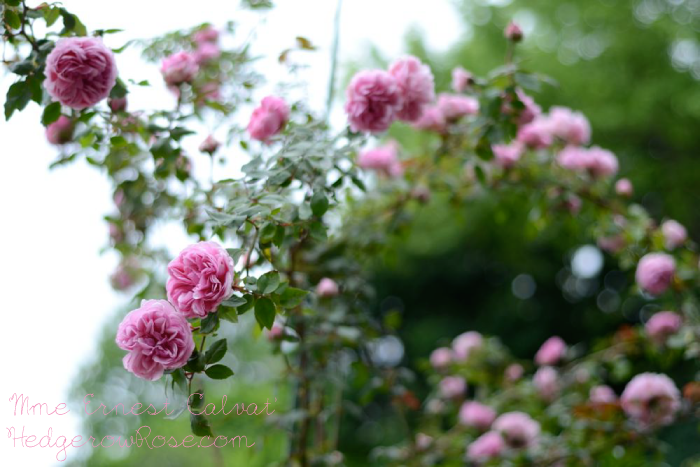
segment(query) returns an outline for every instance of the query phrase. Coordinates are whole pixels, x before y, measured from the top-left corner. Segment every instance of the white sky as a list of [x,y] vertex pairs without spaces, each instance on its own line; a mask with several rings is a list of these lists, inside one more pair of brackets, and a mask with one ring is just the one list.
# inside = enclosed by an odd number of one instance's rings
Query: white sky
[[[112,292],[107,278],[116,265],[116,254],[98,255],[108,236],[102,217],[111,211],[111,188],[106,178],[82,161],[49,173],[48,164],[57,157],[57,149],[46,143],[40,121],[40,109],[32,102],[25,111],[14,115],[10,123],[0,119],[0,138],[3,164],[0,170],[0,244],[3,248],[0,286],[6,325],[0,344],[3,358],[3,392],[0,396],[0,418],[3,430],[0,453],[3,465],[54,466],[56,450],[13,448],[6,428],[13,426],[41,438],[51,426],[55,437],[62,435],[73,436],[81,432],[75,414],[83,408],[70,405],[71,413],[65,416],[13,416],[14,405],[8,401],[14,392],[28,395],[34,403],[45,402],[52,406],[67,401],[67,392],[80,367],[96,348],[96,342],[104,322],[129,298]],[[363,57],[372,42],[390,58],[402,54],[404,32],[415,23],[426,31],[430,50],[444,50],[460,38],[463,29],[449,0],[433,0],[429,3],[403,0],[344,0],[340,44],[340,62]],[[149,38],[174,29],[189,27],[207,21],[217,25],[231,19],[249,27],[258,23],[260,15],[239,11],[234,0],[62,0],[65,7],[79,16],[89,29],[123,28],[125,32],[108,37],[108,46],[117,47],[132,38]],[[320,111],[325,101],[335,0],[276,0],[277,7],[258,28],[254,52],[271,57],[260,65],[270,83],[283,78],[284,69],[276,64],[276,57],[301,34],[321,48],[309,56],[307,78],[311,92],[311,105]],[[130,97],[131,108],[168,107],[173,100],[161,82],[157,67],[143,65],[134,51],[117,56],[121,78],[148,79],[154,86],[137,90]],[[168,248],[177,253],[188,241],[183,235],[168,239]],[[15,77],[0,74],[0,102],[4,103],[4,95]],[[194,159],[196,170],[206,159]],[[41,2],[29,1],[31,7]]]

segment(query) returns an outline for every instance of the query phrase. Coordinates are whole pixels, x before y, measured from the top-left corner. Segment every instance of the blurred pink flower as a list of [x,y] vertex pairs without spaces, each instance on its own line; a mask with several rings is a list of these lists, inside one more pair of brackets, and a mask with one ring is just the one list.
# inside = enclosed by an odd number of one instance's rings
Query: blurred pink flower
[[365,150],[359,153],[357,160],[358,166],[362,168],[376,171],[388,177],[397,177],[403,175],[403,167],[398,157],[398,145],[393,141],[385,145],[372,149]]
[[458,418],[460,423],[466,426],[472,427],[482,431],[488,430],[496,417],[496,412],[490,407],[475,401],[467,401],[462,404],[459,411]]
[[540,149],[548,147],[552,144],[553,140],[549,121],[546,118],[539,116],[532,121],[520,127],[517,134],[517,140],[529,147],[535,149]]
[[434,78],[430,68],[414,56],[407,56],[393,63],[389,68],[389,74],[395,79],[401,94],[401,106],[397,111],[396,117],[401,120],[412,122],[416,121],[422,114],[425,106],[435,99]]
[[283,129],[289,118],[290,111],[289,107],[282,98],[274,96],[268,96],[263,98],[259,106],[253,112],[247,128],[249,134],[252,138],[260,141],[267,142],[273,136],[277,134]]
[[520,89],[516,89],[516,94],[518,98],[524,106],[520,113],[518,121],[519,125],[524,125],[531,122],[541,115],[541,107],[535,103],[534,99],[530,96]]
[[427,449],[432,444],[433,438],[430,436],[423,433],[417,433],[415,441],[416,447],[419,451],[423,451]]
[[48,125],[45,131],[48,142],[55,145],[62,145],[71,142],[73,138],[73,123],[67,116],[61,115],[56,121]]
[[397,112],[402,108],[403,102],[402,92],[395,78],[387,72],[380,70],[365,70],[357,73],[352,79],[346,91],[346,99],[345,108],[352,131],[359,132],[369,132],[374,133],[386,131],[397,117]]
[[440,393],[444,398],[451,399],[457,398],[463,396],[466,391],[467,387],[467,383],[463,378],[459,377],[451,376],[447,376],[440,381],[439,386]]
[[612,253],[616,253],[620,251],[624,248],[626,244],[625,240],[623,236],[618,234],[610,236],[598,238],[597,243],[598,247],[602,250]]
[[535,355],[535,361],[537,365],[554,365],[564,358],[567,350],[566,344],[559,336],[553,336],[546,340]]
[[180,84],[192,82],[199,70],[196,60],[190,53],[182,51],[167,57],[162,61],[161,72],[167,85],[172,88],[177,88]]
[[520,159],[525,149],[523,145],[519,141],[514,141],[509,144],[497,144],[492,146],[492,150],[494,154],[496,163],[505,168],[509,168],[515,165]]
[[519,380],[523,376],[524,372],[524,368],[519,364],[515,363],[510,365],[505,369],[504,376],[507,381],[512,382]]
[[589,392],[589,398],[591,403],[596,404],[611,404],[617,402],[617,397],[614,391],[609,386],[605,385],[598,385],[591,388]]
[[643,373],[636,376],[627,384],[620,398],[622,407],[628,416],[638,422],[645,428],[656,425],[667,425],[673,422],[676,413],[680,407],[680,391],[669,377],[663,374]]
[[647,322],[645,325],[645,331],[650,338],[656,342],[663,343],[671,336],[675,334],[680,330],[682,323],[682,319],[680,315],[671,311],[663,311],[653,315]]
[[519,449],[534,446],[538,441],[540,433],[540,424],[528,415],[528,414],[521,412],[515,411],[502,414],[495,420],[492,426],[492,430],[500,432],[504,438],[507,445],[513,448]]
[[199,151],[205,153],[212,155],[216,152],[220,145],[220,144],[212,135],[208,135],[205,139],[199,146]]
[[116,113],[125,111],[127,107],[127,100],[126,96],[121,98],[113,98],[108,100],[108,104],[112,112]]
[[503,451],[505,447],[502,436],[498,432],[490,431],[483,434],[472,442],[469,445],[467,449],[467,458],[473,462],[484,462],[498,457]]
[[452,87],[453,91],[459,93],[463,92],[470,86],[473,81],[472,74],[461,67],[457,67],[452,70]]
[[665,292],[671,284],[675,271],[675,261],[673,257],[667,254],[661,253],[649,253],[640,259],[636,269],[635,278],[638,285],[641,289],[653,295],[659,295]]
[[533,378],[533,383],[539,395],[546,400],[553,400],[559,390],[559,379],[557,371],[552,366],[543,366],[538,369]]
[[453,340],[452,345],[455,359],[459,361],[465,361],[473,351],[480,348],[483,344],[483,338],[481,334],[475,331],[469,331],[459,335]]
[[432,366],[436,369],[445,368],[452,360],[452,352],[449,348],[445,347],[435,349],[430,356],[430,362]]
[[582,113],[573,111],[565,107],[554,106],[550,109],[548,117],[551,127],[552,133],[556,136],[570,144],[579,145],[586,144],[590,141],[591,133],[590,123]]
[[506,27],[504,31],[504,36],[509,40],[513,42],[520,42],[523,38],[523,32],[519,25],[512,20]]
[[413,126],[418,129],[433,131],[442,134],[447,132],[447,123],[444,115],[440,109],[436,106],[430,106],[425,108],[420,118],[413,123]]
[[479,104],[478,100],[472,97],[443,93],[438,96],[437,106],[446,120],[456,120],[464,116],[478,114],[479,110]]
[[199,43],[212,42],[217,42],[219,37],[219,32],[215,29],[209,26],[208,26],[195,33],[193,38],[195,42]]
[[627,197],[631,197],[634,191],[633,186],[630,180],[626,178],[622,178],[617,181],[615,185],[615,189],[616,193],[620,196]]
[[207,42],[201,42],[198,46],[194,52],[194,56],[195,62],[199,65],[201,65],[211,61],[217,58],[222,54],[219,48],[215,43]]
[[670,250],[683,245],[687,239],[687,232],[684,226],[674,220],[667,220],[662,224],[661,229],[665,242],[666,248]]
[[338,295],[339,291],[339,288],[336,282],[329,278],[322,278],[319,282],[316,288],[316,294],[321,297],[330,297]]

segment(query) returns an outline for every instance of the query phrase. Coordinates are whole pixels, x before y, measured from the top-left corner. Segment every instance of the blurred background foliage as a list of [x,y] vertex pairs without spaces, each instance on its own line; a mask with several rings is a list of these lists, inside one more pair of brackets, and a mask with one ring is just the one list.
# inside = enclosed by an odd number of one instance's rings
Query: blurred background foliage
[[[700,0],[455,0],[456,11],[464,20],[464,39],[443,55],[428,51],[423,38],[431,32],[417,29],[407,35],[407,50],[432,66],[439,91],[449,91],[451,69],[460,65],[479,76],[502,64],[506,46],[502,29],[514,18],[526,33],[516,55],[525,68],[548,75],[560,85],[543,87],[534,97],[545,110],[554,103],[582,111],[591,121],[595,143],[618,154],[622,174],[635,184],[636,198],[658,221],[667,216],[685,224],[696,241],[700,230],[700,136],[695,132],[700,118]],[[413,389],[422,401],[427,388],[420,378],[420,369],[432,349],[469,329],[498,336],[517,358],[530,359],[542,342],[551,335],[559,335],[570,344],[594,345],[597,337],[612,333],[623,323],[637,324],[647,312],[644,299],[617,295],[629,287],[633,275],[608,261],[591,277],[580,277],[572,273],[571,259],[578,246],[594,243],[592,233],[579,228],[594,223],[583,210],[578,219],[562,212],[551,212],[542,223],[536,193],[515,190],[455,208],[445,196],[435,195],[428,203],[411,205],[406,227],[390,239],[385,251],[366,260],[376,288],[376,314],[401,316],[399,333],[405,348],[403,363],[418,373]],[[245,434],[257,442],[255,450],[224,450],[225,463],[214,453],[195,450],[93,449],[89,465],[152,465],[152,455],[163,465],[266,465],[284,454],[284,431],[271,429],[273,423],[234,420],[223,423],[220,430],[225,435]],[[271,355],[262,340],[254,341],[243,331],[230,336],[229,345],[241,357],[230,365],[237,373],[230,383],[220,384],[212,392],[229,394],[229,400],[256,401],[278,396],[280,410],[285,404],[284,382],[276,381],[269,370],[282,363]],[[346,417],[339,448],[350,465],[365,465],[371,447],[396,443],[407,429],[389,408],[387,395]],[[100,355],[75,387],[77,401],[90,391],[114,402],[138,396],[140,401],[157,387],[137,381],[121,369],[121,356],[113,342],[113,325],[103,338]],[[670,427],[663,436],[669,444],[667,462],[672,466],[700,452],[697,423]],[[427,136],[396,124],[391,136],[400,141],[406,156],[437,144]],[[189,425],[153,417],[151,427],[157,434],[186,436]],[[125,417],[86,417],[86,432],[96,434],[119,431],[108,425]],[[348,70],[386,64],[393,59],[374,50],[361,63],[344,64]],[[358,394],[348,394],[349,399],[359,403]],[[630,375],[642,369],[627,368]]]

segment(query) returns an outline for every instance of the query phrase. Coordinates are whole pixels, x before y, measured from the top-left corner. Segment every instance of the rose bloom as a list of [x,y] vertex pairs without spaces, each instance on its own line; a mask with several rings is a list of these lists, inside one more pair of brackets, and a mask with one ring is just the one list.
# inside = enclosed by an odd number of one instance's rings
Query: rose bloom
[[284,327],[278,323],[274,323],[272,327],[268,332],[267,337],[269,341],[281,340],[284,335]]
[[416,121],[422,114],[425,106],[435,99],[434,78],[432,73],[429,67],[421,62],[418,58],[412,56],[408,56],[394,62],[389,68],[389,73],[395,80],[399,88],[402,99],[401,107],[397,111],[396,117],[401,120],[412,122]]
[[444,378],[440,381],[439,386],[440,394],[444,397],[450,399],[457,398],[461,396],[465,393],[467,388],[467,384],[465,380],[460,377],[449,376]]
[[442,134],[447,133],[447,123],[444,115],[440,109],[436,106],[431,106],[424,109],[424,111],[420,118],[413,123],[413,127],[419,129],[433,131]]
[[220,145],[220,144],[212,135],[208,135],[205,139],[199,146],[199,151],[205,153],[212,155],[216,152]]
[[647,322],[645,325],[645,331],[650,338],[656,342],[663,343],[672,335],[677,333],[680,329],[682,324],[682,319],[680,315],[671,311],[663,311],[653,315]]
[[161,67],[161,72],[168,87],[176,87],[183,83],[187,83],[192,82],[199,70],[197,63],[193,55],[187,52],[182,51],[166,57],[162,62]]
[[177,310],[189,318],[205,317],[209,313],[214,312],[223,301],[231,295],[234,276],[234,266],[233,261],[226,250],[217,243],[209,241],[196,243],[185,248],[168,266],[169,277],[166,286],[168,298]]
[[507,26],[504,31],[504,36],[509,40],[513,42],[520,42],[523,38],[523,32],[519,25],[515,22],[511,21]]
[[518,380],[523,376],[524,372],[524,368],[519,364],[515,363],[510,365],[505,369],[504,376],[507,381],[514,382]]
[[452,121],[457,120],[464,116],[477,114],[479,110],[479,104],[478,100],[472,97],[450,94],[446,93],[442,93],[438,96],[437,107],[442,113],[445,119]]
[[71,37],[59,39],[53,49],[47,57],[46,62],[44,86],[51,97],[62,104],[78,110],[93,106],[107,97],[115,84],[118,73],[114,56],[111,50],[105,46],[100,38],[92,37]]
[[339,288],[336,282],[329,278],[322,278],[318,284],[316,290],[316,294],[321,297],[330,297],[338,295],[339,292]]
[[567,348],[566,344],[559,336],[553,336],[546,340],[535,355],[535,362],[539,365],[554,365],[564,358]]
[[374,170],[388,177],[397,177],[403,174],[403,168],[398,158],[397,144],[393,142],[384,146],[362,151],[358,156],[357,161],[358,166],[364,169]]
[[463,92],[473,83],[473,79],[472,74],[461,67],[457,67],[452,70],[452,87],[453,91],[459,93]]
[[290,111],[289,107],[283,99],[275,96],[268,96],[263,98],[259,106],[253,112],[247,128],[249,135],[254,139],[261,141],[266,142],[273,136],[277,134],[283,129],[289,118]]
[[434,439],[430,436],[426,434],[422,433],[417,433],[415,440],[416,448],[420,451],[426,450],[431,444],[433,440]]
[[459,361],[465,361],[471,352],[481,347],[483,343],[483,338],[481,334],[475,331],[469,331],[459,335],[453,340],[452,345],[455,359]]
[[617,181],[615,185],[615,191],[619,196],[630,197],[632,196],[634,191],[633,186],[630,180],[626,178],[622,178]]
[[594,177],[602,178],[614,176],[618,172],[619,164],[617,158],[613,153],[605,149],[603,149],[597,146],[593,146],[588,149],[590,160],[588,169]]
[[464,425],[483,431],[488,430],[496,417],[496,413],[492,408],[480,403],[472,401],[466,401],[460,408],[458,416],[459,422]]
[[492,145],[492,150],[494,154],[496,163],[505,168],[509,168],[515,165],[520,159],[525,149],[521,143],[517,141],[514,141],[509,144],[500,144]]
[[641,258],[637,266],[635,277],[637,283],[641,289],[653,295],[659,295],[665,292],[671,284],[675,271],[675,261],[673,257],[667,254],[661,253],[650,253]]
[[598,385],[591,388],[589,392],[589,398],[591,403],[596,404],[612,404],[617,402],[617,397],[613,389],[606,385]]
[[667,425],[673,422],[676,413],[680,407],[680,391],[669,377],[663,374],[643,373],[634,377],[626,386],[620,398],[622,408],[629,417],[639,422],[642,427],[648,427],[654,425]]
[[536,118],[531,122],[520,127],[517,134],[517,140],[529,147],[535,149],[540,149],[548,147],[552,144],[553,140],[549,123],[547,119],[540,116]]
[[667,220],[661,225],[661,230],[665,240],[666,248],[669,249],[673,249],[682,245],[687,239],[687,232],[684,226],[674,220]]
[[556,370],[550,366],[543,366],[538,369],[533,378],[533,383],[539,395],[546,400],[553,400],[559,389],[559,378]]
[[193,37],[194,41],[200,44],[206,42],[210,42],[214,43],[218,41],[219,35],[218,31],[211,27],[208,26],[196,32]]
[[194,53],[194,57],[196,64],[201,65],[207,63],[217,58],[222,54],[219,48],[215,43],[207,42],[201,42],[198,46]]
[[125,111],[127,107],[127,100],[126,96],[121,98],[114,98],[108,100],[108,105],[112,112],[116,113]]
[[185,317],[181,314],[177,313],[170,303],[165,300],[144,300],[139,308],[128,313],[117,329],[116,343],[121,349],[130,351],[123,359],[124,368],[141,378],[153,381],[159,379],[165,370],[180,368],[186,364],[195,347],[190,326]]
[[469,444],[466,455],[469,460],[473,462],[483,462],[498,457],[503,451],[505,447],[502,436],[498,432],[490,431],[485,433]]
[[625,247],[626,243],[624,237],[621,235],[612,235],[614,236],[602,237],[598,238],[597,243],[598,247],[602,250],[612,253],[616,253],[620,251]]
[[430,362],[432,366],[436,369],[445,368],[452,360],[452,350],[446,347],[436,348],[431,354],[430,357]]
[[120,291],[124,291],[131,287],[134,283],[133,277],[130,273],[127,268],[120,264],[117,267],[110,277],[110,282],[112,287],[116,290]]
[[552,133],[556,136],[570,144],[579,145],[586,144],[590,141],[591,133],[590,123],[582,113],[572,111],[570,108],[554,106],[549,111],[549,119]]
[[397,117],[397,113],[402,107],[402,92],[395,78],[387,72],[380,70],[365,70],[357,73],[352,79],[346,91],[346,101],[345,108],[352,132],[369,132],[374,133],[386,131]]
[[492,426],[492,430],[500,432],[504,438],[508,446],[516,449],[534,446],[538,440],[540,432],[540,424],[534,420],[527,414],[522,412],[515,411],[502,414],[495,420]]
[[61,115],[56,121],[48,125],[45,132],[48,142],[55,145],[61,145],[72,141],[73,135],[73,125],[71,119],[64,115]]
[[520,113],[518,121],[518,125],[524,125],[531,122],[541,115],[541,110],[540,106],[536,104],[533,98],[520,89],[516,89],[516,94],[518,98],[524,106]]

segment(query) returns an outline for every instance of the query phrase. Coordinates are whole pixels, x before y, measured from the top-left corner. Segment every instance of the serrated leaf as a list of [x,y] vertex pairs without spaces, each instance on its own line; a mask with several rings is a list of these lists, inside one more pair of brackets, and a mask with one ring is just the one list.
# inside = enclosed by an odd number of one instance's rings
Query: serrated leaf
[[204,358],[205,364],[210,364],[215,363],[219,361],[225,356],[227,349],[227,342],[225,338],[216,341],[208,348],[205,354]]
[[205,374],[209,377],[213,379],[220,380],[228,378],[234,375],[234,372],[230,368],[226,366],[221,364],[217,364],[209,367],[205,369]]
[[274,271],[271,271],[265,274],[264,274],[258,278],[257,284],[257,288],[260,293],[264,294],[268,294],[274,292],[280,284],[280,277],[278,272]]
[[4,14],[4,20],[7,26],[8,26],[12,29],[20,29],[22,24],[20,18],[18,14],[15,10],[9,9],[5,9]]
[[215,311],[214,313],[209,313],[206,317],[201,320],[200,333],[207,334],[211,333],[216,330],[219,325],[219,319],[218,315]]
[[246,299],[244,297],[240,297],[235,295],[232,295],[232,296],[222,302],[222,305],[235,308],[240,306],[246,303]]
[[239,316],[243,314],[253,308],[255,303],[255,298],[252,294],[247,294],[242,297],[246,299],[246,303],[245,304],[238,307],[237,308],[237,312]]
[[300,305],[309,292],[305,290],[300,289],[291,287],[287,287],[280,296],[280,304],[282,307],[287,309],[296,307]]
[[255,316],[258,323],[263,328],[271,329],[276,315],[276,309],[274,303],[270,299],[265,297],[257,300],[255,304]]
[[224,306],[219,306],[218,313],[221,320],[225,320],[235,324],[238,323],[238,314],[235,308]]
[[54,102],[45,107],[42,116],[42,123],[45,127],[58,120],[61,114],[61,104],[58,102]]

